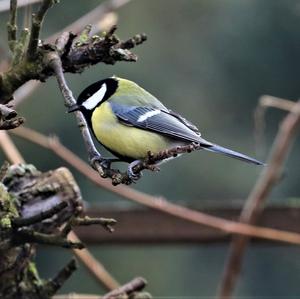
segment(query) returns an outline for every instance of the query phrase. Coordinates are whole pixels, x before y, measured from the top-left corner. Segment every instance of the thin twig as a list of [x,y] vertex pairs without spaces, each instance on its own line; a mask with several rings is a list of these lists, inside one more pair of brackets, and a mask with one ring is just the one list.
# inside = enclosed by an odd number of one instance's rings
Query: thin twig
[[[99,32],[99,27],[95,26],[102,19],[109,13],[114,11],[130,2],[132,0],[107,0],[102,3],[95,8],[72,23],[59,32],[57,32],[48,38],[46,42],[53,42],[64,32],[72,32],[76,34],[82,31],[84,27],[88,24],[92,24],[91,36]],[[106,29],[101,28],[102,31]],[[110,28],[111,26],[107,27]]]
[[25,162],[22,156],[19,151],[15,146],[12,141],[9,135],[8,135],[6,131],[0,131],[0,146],[4,152],[8,159],[12,164],[16,164],[23,163]]
[[7,24],[8,40],[8,44],[12,52],[14,51],[15,43],[16,45],[17,35],[17,0],[10,0],[10,15],[9,20]]
[[[91,274],[107,289],[109,290],[113,290],[118,287],[119,287],[119,284],[106,269],[100,261],[94,258],[94,257],[90,252],[90,251],[85,248],[81,250],[79,250],[73,249],[74,253],[86,267]],[[72,231],[71,231],[68,236],[69,240],[73,241],[78,243],[79,239],[76,234]]]
[[98,186],[127,199],[160,211],[186,220],[195,223],[211,227],[232,234],[241,234],[249,236],[300,245],[300,234],[268,228],[254,226],[228,220],[190,209],[172,203],[161,197],[157,197],[146,194],[123,185],[120,185],[116,187],[112,186],[109,181],[99,177],[96,172],[91,169],[88,164],[83,161],[71,151],[62,145],[57,138],[49,138],[31,129],[21,127],[11,132],[12,133],[39,145],[43,147],[51,150],[57,155],[67,162]]
[[275,108],[291,112],[295,104],[297,104],[297,102],[272,96],[268,95],[264,95],[259,98],[259,103],[258,105],[262,107]]
[[265,126],[265,114],[268,108],[274,108],[290,112],[293,108],[293,107],[296,103],[296,102],[276,97],[268,95],[264,95],[259,98],[258,104],[254,112],[254,130],[255,142],[257,150],[258,153],[262,152],[263,146]]
[[86,216],[82,218],[78,217],[74,219],[74,225],[77,226],[82,226],[99,225],[99,224],[103,226],[104,228],[110,232],[113,232],[114,230],[113,226],[118,222],[114,219],[108,218],[93,218]]
[[56,295],[52,298],[55,299],[102,299],[102,296],[87,294],[83,294],[72,293],[68,294]]
[[[18,7],[28,6],[34,4],[38,2],[40,2],[43,0],[19,0],[17,4],[17,8]],[[4,12],[10,9],[10,0],[4,0],[0,1],[0,12]]]
[[[78,125],[80,129],[86,148],[91,165],[96,168],[100,175],[100,176],[104,176],[105,174],[104,170],[99,161],[101,158],[101,154],[97,150],[94,144],[86,121],[83,115],[80,111],[76,111],[75,113]],[[73,96],[72,92],[67,85],[63,71],[61,60],[59,56],[56,53],[52,52],[48,55],[49,66],[54,70],[59,87],[64,98],[66,108],[76,104],[76,101]]]
[[77,264],[75,259],[71,259],[71,260],[55,277],[49,281],[47,283],[45,287],[46,291],[48,296],[51,296],[55,294],[64,284],[74,272],[77,268]]
[[[92,254],[86,249],[79,250],[73,249],[74,253],[96,279],[100,283],[109,290],[113,290],[119,286],[118,282],[114,279],[101,263],[101,262],[94,258]],[[5,131],[0,131],[0,146],[4,150],[5,154],[10,161],[14,164],[19,163],[23,163],[25,162],[23,158],[10,138]],[[80,242],[79,238],[77,237],[75,233],[71,231],[69,234],[69,240],[73,242]]]
[[68,240],[59,234],[49,234],[37,232],[30,228],[21,228],[16,232],[14,240],[13,239],[14,244],[22,244],[27,242],[32,243],[44,244],[49,245],[56,246],[60,246],[65,248],[82,249],[84,248],[84,244],[79,241],[72,241]]
[[124,294],[128,295],[129,297],[132,293],[140,291],[145,287],[147,283],[143,278],[139,277],[136,278],[122,286],[102,296],[102,299],[115,299]]
[[42,4],[41,4],[37,13],[32,15],[32,22],[29,40],[28,48],[27,52],[27,56],[30,60],[34,59],[37,53],[38,43],[39,43],[40,33],[43,21],[45,16],[47,12],[57,0],[43,0]]
[[[256,223],[263,209],[268,196],[274,186],[278,181],[281,175],[284,163],[288,156],[291,147],[294,141],[296,133],[300,125],[300,100],[293,107],[290,113],[285,118],[281,124],[272,148],[270,156],[268,160],[268,166],[263,171],[261,175],[257,181],[246,202],[240,216],[240,221],[244,223],[252,224]],[[240,271],[244,254],[248,244],[249,237],[245,236],[236,236],[232,241],[221,284],[219,298],[230,298],[238,278]]]

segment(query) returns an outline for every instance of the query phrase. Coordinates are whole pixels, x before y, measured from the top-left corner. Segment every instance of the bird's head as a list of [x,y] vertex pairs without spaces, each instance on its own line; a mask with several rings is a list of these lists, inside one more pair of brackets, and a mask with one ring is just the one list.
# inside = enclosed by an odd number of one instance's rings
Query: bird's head
[[68,112],[80,111],[84,113],[86,112],[88,113],[92,112],[95,108],[99,107],[102,103],[109,99],[116,91],[118,87],[119,81],[118,77],[112,77],[95,82],[82,91],[77,100],[76,104],[68,108]]

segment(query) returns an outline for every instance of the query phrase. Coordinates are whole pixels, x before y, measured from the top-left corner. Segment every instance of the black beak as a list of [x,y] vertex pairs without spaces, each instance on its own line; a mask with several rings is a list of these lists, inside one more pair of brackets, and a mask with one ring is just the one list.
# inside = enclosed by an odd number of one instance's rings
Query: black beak
[[69,113],[74,112],[80,110],[80,106],[76,104],[75,104],[71,106],[70,106],[67,111]]

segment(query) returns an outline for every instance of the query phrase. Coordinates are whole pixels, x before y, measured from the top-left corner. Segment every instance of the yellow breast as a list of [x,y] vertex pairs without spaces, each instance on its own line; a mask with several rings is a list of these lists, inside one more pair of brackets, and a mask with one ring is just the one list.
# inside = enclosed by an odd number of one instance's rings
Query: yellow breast
[[147,156],[148,151],[155,153],[170,147],[173,146],[170,139],[156,133],[121,124],[111,110],[109,102],[105,102],[99,107],[94,110],[92,117],[92,122],[93,130],[98,140],[106,147],[119,155],[136,159],[141,159]]

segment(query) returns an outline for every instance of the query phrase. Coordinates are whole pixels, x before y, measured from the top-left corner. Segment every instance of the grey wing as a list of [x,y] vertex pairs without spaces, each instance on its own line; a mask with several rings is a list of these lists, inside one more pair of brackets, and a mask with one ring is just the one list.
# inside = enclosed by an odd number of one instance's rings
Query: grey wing
[[189,128],[195,132],[197,132],[200,136],[201,134],[196,126],[192,123],[183,117],[179,114],[171,110],[168,110],[168,112],[171,116],[172,115],[177,118],[184,124]]
[[200,137],[200,133],[194,131],[181,120],[178,117],[171,114],[167,111],[162,110],[150,107],[142,106],[128,106],[111,102],[110,104],[113,111],[120,121],[126,124],[143,129],[153,131],[173,138],[191,142],[201,142],[202,138]]

